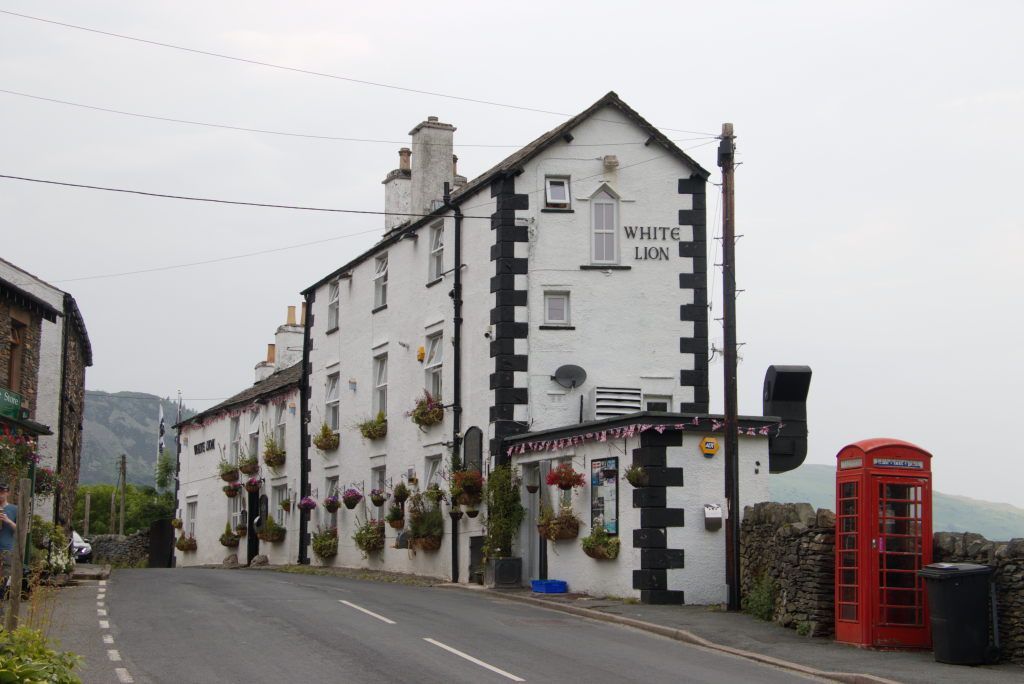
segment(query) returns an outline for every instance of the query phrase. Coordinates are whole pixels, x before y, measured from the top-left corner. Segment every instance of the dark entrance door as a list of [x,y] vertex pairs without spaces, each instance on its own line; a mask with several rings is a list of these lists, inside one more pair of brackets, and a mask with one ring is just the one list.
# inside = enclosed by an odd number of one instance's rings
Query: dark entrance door
[[161,519],[151,523],[149,531],[149,544],[148,567],[153,568],[166,568],[173,567],[174,557],[173,549],[175,540],[174,528],[172,527],[170,519]]
[[247,528],[246,541],[247,556],[246,565],[251,564],[252,560],[259,552],[259,540],[257,536],[257,529],[254,523],[259,515],[259,496],[258,492],[247,492],[247,506],[245,511],[243,511],[243,518]]

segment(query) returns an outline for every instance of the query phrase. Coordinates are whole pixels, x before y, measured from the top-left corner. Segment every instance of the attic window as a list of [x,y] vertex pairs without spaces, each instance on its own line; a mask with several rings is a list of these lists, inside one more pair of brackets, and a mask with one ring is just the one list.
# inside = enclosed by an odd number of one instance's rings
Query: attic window
[[551,209],[570,209],[569,188],[569,178],[554,178],[550,177],[546,179],[546,200],[545,207]]

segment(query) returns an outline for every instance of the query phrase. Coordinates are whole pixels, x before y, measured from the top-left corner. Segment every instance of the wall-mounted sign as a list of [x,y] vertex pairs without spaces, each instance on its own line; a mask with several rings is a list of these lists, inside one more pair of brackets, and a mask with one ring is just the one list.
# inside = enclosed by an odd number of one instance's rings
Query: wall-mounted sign
[[[671,241],[680,242],[680,227],[660,226],[623,226],[625,237],[631,240],[656,241]],[[660,246],[634,246],[634,260],[671,260],[671,248]]]
[[700,448],[705,457],[710,458],[718,451],[720,445],[716,437],[706,437],[701,440]]
[[205,452],[209,450],[213,450],[215,446],[215,439],[210,439],[204,442],[200,442],[194,445],[194,454],[200,454]]
[[591,488],[592,528],[602,524],[608,534],[618,534],[617,515],[618,457],[602,459],[596,459],[591,462]]
[[21,411],[22,397],[21,395],[6,389],[0,389],[0,414],[11,418],[18,419],[21,417]]
[[840,469],[860,468],[863,464],[863,460],[860,458],[854,458],[850,459],[842,459],[840,462]]
[[919,460],[892,458],[874,458],[873,462],[875,466],[888,467],[895,467],[915,469],[924,469],[924,462]]

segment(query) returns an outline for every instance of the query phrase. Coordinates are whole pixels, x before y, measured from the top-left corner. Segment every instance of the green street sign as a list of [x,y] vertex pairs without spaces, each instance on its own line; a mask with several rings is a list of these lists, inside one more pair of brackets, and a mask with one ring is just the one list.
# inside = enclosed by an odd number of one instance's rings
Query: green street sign
[[6,389],[0,389],[0,415],[16,419],[20,419],[21,413],[22,397],[21,395]]

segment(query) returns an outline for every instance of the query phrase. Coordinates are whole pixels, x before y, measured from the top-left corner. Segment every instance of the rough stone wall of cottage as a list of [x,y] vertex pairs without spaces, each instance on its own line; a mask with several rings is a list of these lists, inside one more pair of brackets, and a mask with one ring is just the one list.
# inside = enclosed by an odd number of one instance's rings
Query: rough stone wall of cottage
[[[0,349],[0,384],[27,398],[31,419],[36,419],[38,377],[40,364],[42,319],[39,315],[26,312],[14,306],[4,298],[0,297],[0,333],[3,337]],[[31,322],[27,327],[23,345],[21,375],[18,387],[10,387],[9,362],[12,348],[11,344],[12,312],[28,316]]]
[[[834,579],[835,517],[832,511],[825,509],[814,510],[809,504],[768,502],[745,508],[741,531],[741,593],[746,597],[763,574],[770,578],[776,590],[776,602],[773,621],[794,629],[805,623],[810,626],[812,636],[827,636],[834,633]],[[992,577],[996,587],[1002,660],[1024,663],[1024,538],[1004,542],[992,541],[977,533],[936,532],[933,536],[933,562],[971,562],[995,567]]]
[[67,344],[64,356],[65,360],[61,411],[63,415],[59,449],[59,475],[63,487],[55,501],[54,519],[70,532],[80,470],[84,413],[86,360],[84,341],[76,331],[67,336]]

